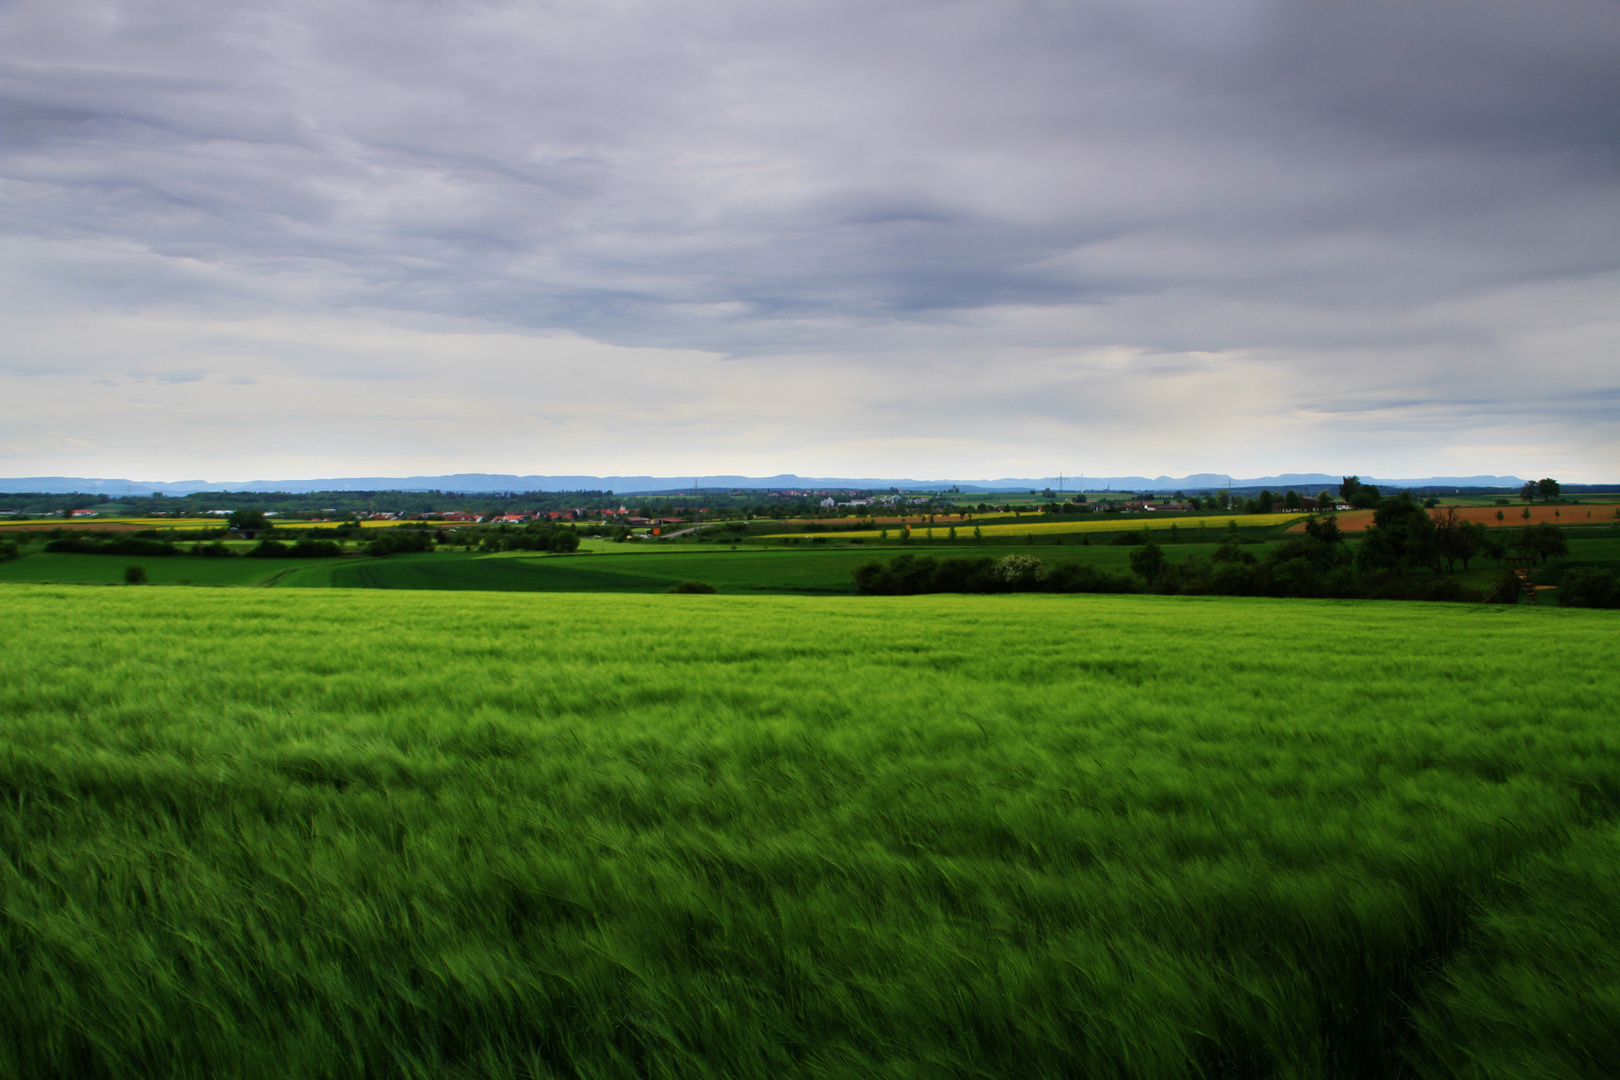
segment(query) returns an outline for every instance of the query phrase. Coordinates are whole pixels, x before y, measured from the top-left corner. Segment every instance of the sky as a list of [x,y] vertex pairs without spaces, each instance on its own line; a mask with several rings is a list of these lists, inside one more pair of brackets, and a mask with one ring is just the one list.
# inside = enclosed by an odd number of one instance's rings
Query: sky
[[944,477],[1311,472],[1396,476],[1514,474],[1592,483],[1620,479],[1620,9],[1615,0],[1426,3],[1056,2],[367,2],[10,0],[0,7],[0,474],[211,480],[450,473],[831,475]]

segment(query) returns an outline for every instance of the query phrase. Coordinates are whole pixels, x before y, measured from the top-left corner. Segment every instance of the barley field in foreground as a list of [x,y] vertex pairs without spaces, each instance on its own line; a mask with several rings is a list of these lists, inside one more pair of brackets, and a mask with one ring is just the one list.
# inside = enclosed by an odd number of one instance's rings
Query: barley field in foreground
[[0,1075],[24,1077],[1599,1077],[1620,1057],[1620,766],[1614,612],[1460,605],[1125,596],[737,597],[0,585]]

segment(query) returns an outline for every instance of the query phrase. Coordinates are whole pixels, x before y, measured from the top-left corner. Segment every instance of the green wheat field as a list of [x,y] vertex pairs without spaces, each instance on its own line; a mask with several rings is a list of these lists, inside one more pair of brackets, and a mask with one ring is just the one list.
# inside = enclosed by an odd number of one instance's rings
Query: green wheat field
[[1620,1058],[1620,621],[1613,612],[1463,605],[1126,596],[692,596],[313,589],[238,590],[6,584],[0,592],[0,1075],[7,1077],[822,1077],[1603,1077]]

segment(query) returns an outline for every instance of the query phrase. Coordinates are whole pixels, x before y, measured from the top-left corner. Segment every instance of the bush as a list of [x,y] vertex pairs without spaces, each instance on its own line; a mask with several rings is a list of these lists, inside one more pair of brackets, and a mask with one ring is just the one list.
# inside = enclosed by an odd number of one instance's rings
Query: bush
[[[375,537],[365,548],[367,554],[376,557],[381,557],[400,552],[418,552],[432,550],[434,545],[432,535],[426,531],[410,529],[390,530]],[[491,537],[486,537],[486,547]]]
[[968,558],[964,557],[954,557],[941,560],[935,568],[930,586],[926,591],[939,592],[983,593],[996,592],[1005,585],[1005,579],[999,576],[996,563],[989,557]]
[[335,557],[342,554],[341,544],[331,540],[304,537],[291,545],[272,539],[263,540],[254,548],[246,553],[248,557],[263,558],[308,558]]
[[320,558],[340,556],[343,552],[342,545],[336,541],[306,537],[298,540],[292,547],[289,552],[290,557],[299,558]]
[[125,567],[123,575],[124,582],[129,585],[140,585],[148,583],[148,574],[144,566],[133,564]]
[[675,594],[715,594],[717,591],[713,585],[697,580],[689,580],[678,583],[668,591]]
[[1620,580],[1614,571],[1590,567],[1576,567],[1567,572],[1558,590],[1558,602],[1560,607],[1615,608],[1620,607]]
[[1523,556],[1537,558],[1543,565],[1549,557],[1568,556],[1569,550],[1566,537],[1561,527],[1550,522],[1543,522],[1523,528],[1512,544],[1513,550]]
[[1111,593],[1136,591],[1136,587],[1129,579],[1106,574],[1084,564],[1060,564],[1051,568],[1033,556],[1013,555],[997,561],[989,557],[936,559],[931,556],[899,555],[886,564],[879,560],[870,560],[855,571],[856,590],[865,595],[910,595],[941,592],[980,593],[1043,591],[1065,593]]
[[0,544],[0,562],[4,562],[13,560],[19,558],[20,550],[18,544],[13,541],[7,541]]
[[1482,594],[1476,590],[1469,590],[1453,578],[1445,578],[1437,581],[1425,580],[1418,590],[1417,599],[1436,602],[1479,602],[1482,598]]
[[97,538],[82,536],[68,536],[49,542],[44,550],[52,552],[157,557],[173,556],[179,553],[171,542],[128,537],[106,541]]
[[235,553],[221,541],[215,541],[207,546],[199,542],[192,547],[190,554],[194,556],[207,557],[233,557]]
[[246,556],[252,558],[284,558],[290,556],[291,550],[289,546],[279,541],[272,539],[267,539],[262,541],[254,548],[246,552]]
[[933,580],[938,561],[930,556],[920,557],[902,554],[886,564],[874,559],[857,568],[854,575],[857,591],[869,595],[910,595],[935,591]]
[[[547,526],[537,529],[526,529],[522,531],[490,530],[484,532],[480,546],[487,551],[547,551],[559,553],[569,553],[577,550],[580,542],[577,533],[573,529]],[[426,550],[413,548],[401,550]]]
[[1059,593],[1127,593],[1136,591],[1136,586],[1129,578],[1107,574],[1083,563],[1063,563],[1053,567],[1042,582],[1043,591]]
[[1417,577],[1391,572],[1376,572],[1362,575],[1360,595],[1367,599],[1447,602],[1477,602],[1483,599],[1483,593],[1468,589],[1452,578]]
[[1157,544],[1150,541],[1130,554],[1130,564],[1133,572],[1150,583],[1158,580],[1164,570],[1166,559],[1162,548]]

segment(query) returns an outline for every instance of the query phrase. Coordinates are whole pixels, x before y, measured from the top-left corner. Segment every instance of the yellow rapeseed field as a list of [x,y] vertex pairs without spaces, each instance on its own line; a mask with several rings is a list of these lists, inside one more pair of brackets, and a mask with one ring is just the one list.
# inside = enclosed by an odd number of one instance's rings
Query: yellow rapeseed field
[[[90,517],[73,519],[51,518],[32,518],[0,525],[0,529],[35,531],[63,528],[87,530],[166,530],[222,527],[226,525],[226,518],[219,516],[184,518],[119,517]],[[343,523],[339,521],[310,521],[274,518],[272,522],[286,528],[307,529],[334,528]],[[363,528],[390,527],[408,523],[410,519],[391,520],[366,520],[359,523]]]

